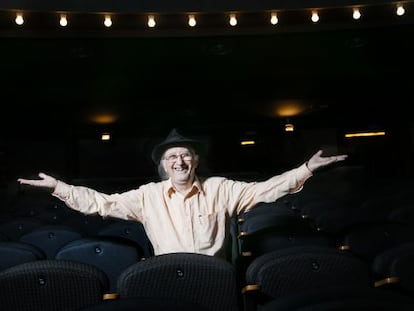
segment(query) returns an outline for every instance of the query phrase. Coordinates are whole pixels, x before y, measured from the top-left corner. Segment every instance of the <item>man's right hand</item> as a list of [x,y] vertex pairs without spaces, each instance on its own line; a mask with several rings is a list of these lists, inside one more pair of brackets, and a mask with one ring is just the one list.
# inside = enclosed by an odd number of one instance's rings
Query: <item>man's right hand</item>
[[55,178],[43,173],[39,173],[38,176],[42,179],[36,179],[38,180],[32,179],[26,179],[20,178],[17,180],[20,184],[24,184],[36,187],[40,187],[49,189],[53,191],[56,187],[58,182]]

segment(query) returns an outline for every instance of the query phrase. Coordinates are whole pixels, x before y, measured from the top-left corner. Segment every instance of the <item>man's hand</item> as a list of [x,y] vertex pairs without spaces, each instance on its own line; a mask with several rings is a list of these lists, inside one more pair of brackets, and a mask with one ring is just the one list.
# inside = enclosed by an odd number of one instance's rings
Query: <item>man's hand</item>
[[36,187],[40,187],[49,189],[53,191],[57,185],[57,179],[54,178],[48,175],[43,173],[39,173],[38,175],[41,179],[36,180],[32,179],[26,179],[20,178],[17,180],[20,184],[24,184]]
[[310,171],[313,172],[318,169],[325,166],[330,165],[330,164],[345,160],[347,157],[347,155],[340,155],[324,157],[321,156],[323,152],[322,150],[319,150],[311,157],[307,163],[307,166]]

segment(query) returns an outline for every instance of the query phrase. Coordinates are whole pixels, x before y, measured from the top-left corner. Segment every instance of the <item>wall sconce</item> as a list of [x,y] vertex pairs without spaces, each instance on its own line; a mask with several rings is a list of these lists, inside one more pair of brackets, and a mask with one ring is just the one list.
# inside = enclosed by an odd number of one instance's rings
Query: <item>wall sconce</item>
[[294,124],[292,123],[286,123],[285,126],[285,132],[293,132],[294,130]]
[[240,145],[244,146],[251,145],[255,145],[256,142],[253,140],[242,140],[240,143]]
[[111,138],[111,133],[105,132],[106,133],[102,133],[101,136],[101,141],[107,141],[111,140],[112,136]]
[[376,132],[371,131],[369,132],[363,132],[347,133],[345,134],[345,138],[365,137],[380,136],[385,136],[386,134],[386,132],[384,131],[374,131]]

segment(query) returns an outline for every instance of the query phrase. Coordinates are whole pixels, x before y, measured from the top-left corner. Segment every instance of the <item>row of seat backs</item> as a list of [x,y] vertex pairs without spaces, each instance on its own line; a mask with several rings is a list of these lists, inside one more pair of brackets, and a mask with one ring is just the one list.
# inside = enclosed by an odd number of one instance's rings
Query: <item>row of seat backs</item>
[[114,305],[119,307],[119,303],[113,304],[104,299],[109,298],[122,301],[124,305],[128,305],[128,301],[134,300],[136,307],[147,306],[138,310],[155,310],[162,307],[184,307],[178,310],[192,310],[221,311],[240,311],[240,301],[235,269],[230,263],[223,259],[211,256],[191,253],[172,253],[151,257],[131,265],[120,274],[117,280],[116,295],[107,295],[110,285],[107,276],[99,269],[91,265],[71,260],[55,260],[47,259],[24,263],[7,269],[0,272],[0,299],[3,310],[14,311],[83,310],[109,308]]
[[[28,262],[8,268],[0,272],[0,295],[8,296],[0,299],[5,306],[15,306],[5,310],[50,310],[45,305],[64,303],[68,306],[84,301],[70,300],[68,296],[80,295],[76,290],[82,286],[83,281],[74,281],[76,289],[56,286],[54,282],[64,282],[68,287],[72,286],[69,275],[73,269],[85,277],[89,274],[81,269],[92,269],[95,280],[94,285],[87,282],[88,289],[93,291],[93,304],[117,305],[114,303],[106,303],[102,301],[105,294],[115,293],[119,299],[132,299],[138,297],[144,297],[151,300],[156,300],[161,298],[185,301],[205,307],[209,310],[240,310],[239,282],[235,267],[227,261],[215,257],[190,253],[174,253],[151,257],[128,266],[119,273],[114,290],[106,273],[94,265],[67,259],[53,260],[47,259]],[[310,290],[318,290],[322,292],[337,289],[338,293],[351,288],[367,291],[374,289],[372,276],[370,269],[365,262],[345,251],[330,248],[313,246],[298,246],[267,253],[255,259],[247,269],[242,292],[245,302],[244,310],[254,310],[269,303],[275,304],[274,299],[290,301],[292,296],[305,297]],[[411,303],[414,291],[412,262],[414,251],[414,242],[395,249],[394,254],[389,250],[377,259],[375,266],[376,275],[389,280],[381,283],[405,288],[407,295],[400,295],[400,291],[384,291],[384,295],[390,294],[400,298],[398,303],[389,296],[383,296],[392,301],[394,305]],[[60,295],[61,289],[67,297],[64,299],[46,298],[47,296]],[[58,310],[67,310],[63,307]],[[27,298],[30,302],[26,305]],[[32,304],[29,299],[34,299]]]
[[[144,259],[144,254],[140,247],[127,240],[115,239],[111,237],[86,237],[76,239],[68,242],[53,252],[53,256],[46,254],[41,248],[26,242],[18,242],[10,241],[0,242],[0,268],[3,270],[21,263],[45,259],[53,259],[68,260],[90,264],[98,268],[106,274],[110,281],[110,291],[115,291],[117,278],[123,270],[131,265]],[[44,247],[47,251],[51,248]]]
[[24,217],[8,219],[0,223],[0,234],[4,237],[0,240],[23,241],[40,247],[48,245],[49,249],[45,251],[49,258],[54,258],[54,252],[61,246],[70,241],[83,237],[105,236],[110,237],[116,237],[134,242],[141,247],[145,257],[153,256],[153,247],[141,222],[117,220],[110,222],[106,225],[102,225],[94,231],[90,232],[82,229],[93,224],[87,223],[81,228],[72,225],[52,224],[46,224],[36,219]]
[[[246,279],[245,292],[245,310],[295,310],[301,308],[312,310],[349,310],[345,307],[345,301],[351,311],[359,307],[364,310],[377,306],[379,301],[383,302],[384,310],[406,310],[414,307],[413,297],[414,287],[410,285],[414,280],[413,269],[405,263],[413,260],[410,250],[414,247],[414,227],[402,222],[375,221],[374,215],[366,222],[362,214],[360,219],[345,206],[329,205],[327,200],[318,202],[318,207],[333,214],[338,210],[338,220],[331,225],[340,224],[336,229],[324,230],[310,217],[304,217],[305,204],[300,208],[292,203],[292,194],[273,202],[267,203],[261,202],[253,209],[237,216],[233,225],[238,248],[236,264],[242,259],[242,269]],[[350,221],[345,221],[346,211],[356,217]],[[309,203],[321,198],[309,195]],[[338,300],[326,299],[329,295],[337,296]],[[366,300],[357,292],[366,292]],[[322,306],[322,300],[326,300],[326,305]],[[344,302],[342,309],[339,302]],[[312,291],[318,295],[308,294]],[[383,289],[396,289],[391,291]]]
[[284,202],[303,217],[308,219],[313,222],[318,229],[332,234],[336,234],[347,229],[349,226],[366,223],[387,222],[392,222],[410,225],[414,224],[414,201],[410,190],[399,190],[394,188],[390,189],[382,185],[378,185],[374,192],[365,192],[352,199],[346,196],[333,196],[326,192],[320,192],[316,191],[312,192],[308,190],[288,195],[283,198]]
[[258,203],[254,208],[237,216],[233,225],[234,237],[233,242],[236,246],[233,251],[233,257],[232,261],[243,274],[248,265],[256,258],[270,251],[301,245],[334,246],[333,240],[328,236],[323,233],[316,230],[308,220],[303,218],[280,199],[274,202],[265,203],[263,202]]
[[[384,310],[407,310],[414,307],[414,271],[412,264],[414,257],[414,243],[407,243],[385,252],[377,257],[374,265],[370,266],[364,261],[348,252],[337,249],[317,246],[297,246],[269,252],[253,260],[246,270],[245,277],[246,283],[242,290],[244,299],[245,310],[295,310],[300,307],[319,310],[315,307],[325,301],[334,310],[355,310],[350,307],[365,307],[377,305],[379,300],[384,302]],[[349,308],[337,309],[341,305],[333,306],[339,301],[350,303]],[[357,293],[366,293],[366,297]],[[336,302],[332,297],[338,298]]]
[[[242,260],[248,263],[256,257],[272,250],[298,245],[321,245],[345,249],[352,252],[356,255],[369,262],[378,254],[383,251],[403,243],[414,241],[414,226],[405,223],[386,221],[365,221],[350,223],[345,228],[339,226],[342,230],[327,232],[318,228],[307,218],[303,218],[289,207],[283,199],[270,203],[259,203],[254,209],[237,216],[237,225],[233,225],[235,238],[233,239],[237,247],[233,252],[234,262]],[[353,214],[348,211],[348,215],[338,214],[344,219]],[[329,210],[329,205],[324,207]]]
[[76,228],[62,225],[34,225],[31,219],[18,219],[3,223],[4,232],[11,232],[10,236],[18,239],[0,242],[0,268],[3,269],[21,263],[41,259],[62,259],[78,261],[92,264],[105,272],[110,280],[111,290],[115,290],[117,277],[123,269],[136,262],[153,255],[152,246],[141,223],[121,221],[111,223],[99,230],[95,236],[88,236]]

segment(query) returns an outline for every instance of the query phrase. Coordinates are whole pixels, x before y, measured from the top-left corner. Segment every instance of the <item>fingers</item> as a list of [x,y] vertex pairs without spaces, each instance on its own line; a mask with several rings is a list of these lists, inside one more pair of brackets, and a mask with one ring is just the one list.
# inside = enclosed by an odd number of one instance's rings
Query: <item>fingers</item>
[[18,181],[20,184],[33,185],[34,185],[34,181],[33,180],[23,179],[19,178]]
[[[17,181],[21,184],[27,184],[31,185],[37,182],[37,180],[30,179],[18,178]],[[39,173],[38,176],[42,178],[43,180],[44,176],[40,176],[43,174],[44,175],[43,173]]]
[[320,149],[320,150],[317,151],[314,156],[321,156],[323,152],[324,151]]
[[54,188],[56,183],[55,179],[48,175],[44,173],[39,173],[38,175],[40,179],[26,179],[20,178],[16,180],[21,184],[23,184],[38,187]]
[[27,183],[29,180],[28,179],[18,178],[17,181],[22,184],[23,183]]
[[307,163],[308,168],[313,172],[318,169],[325,166],[330,165],[330,164],[345,160],[348,156],[349,155],[343,154],[345,155],[327,156],[325,157],[321,156],[323,152],[323,150],[318,150]]
[[336,155],[338,156],[334,156],[335,162],[340,161],[346,160],[345,159],[349,156],[345,155]]
[[341,155],[337,156],[339,161],[341,161],[347,159],[348,155]]
[[17,180],[22,184],[32,185],[36,185],[39,181],[36,180],[22,179]]
[[335,162],[344,160],[349,156],[345,154],[339,155],[330,156],[324,157],[322,156],[323,150],[318,150],[315,154],[314,156],[315,158],[318,157],[322,159],[325,159],[330,162]]
[[326,158],[329,163],[332,163],[342,161],[346,159],[348,157],[345,155],[341,155],[337,156],[333,156],[327,157]]

